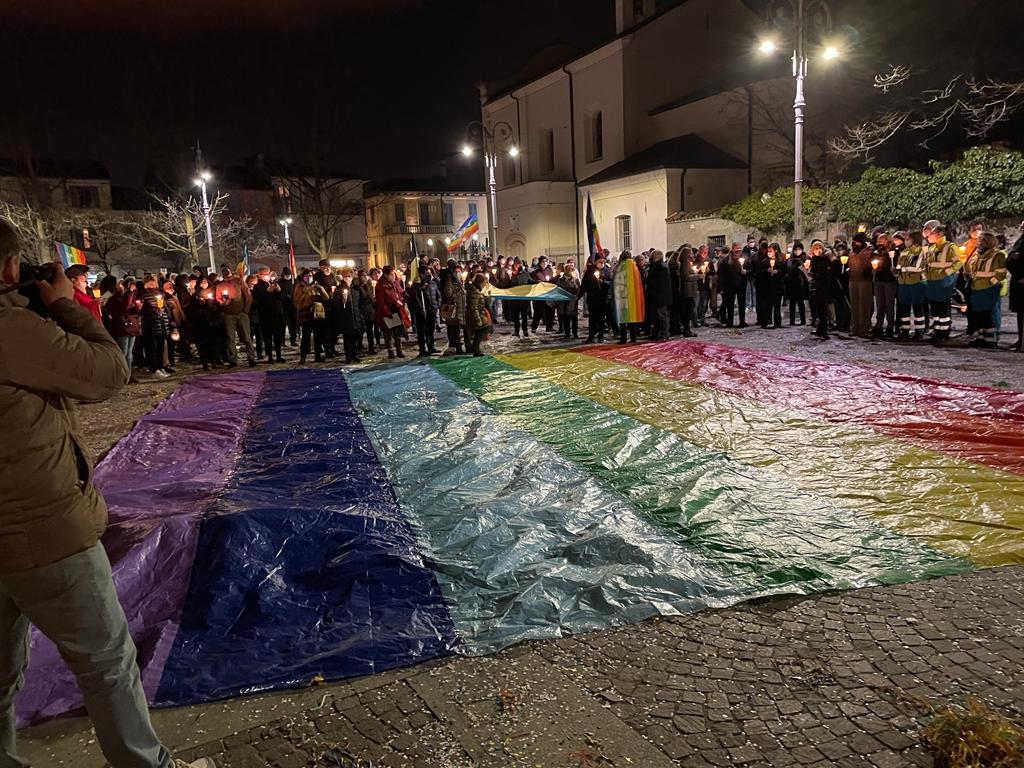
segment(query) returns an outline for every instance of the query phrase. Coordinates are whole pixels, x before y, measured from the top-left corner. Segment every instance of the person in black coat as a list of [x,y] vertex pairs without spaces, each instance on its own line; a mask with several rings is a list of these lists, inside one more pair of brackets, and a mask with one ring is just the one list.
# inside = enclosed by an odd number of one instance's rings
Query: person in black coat
[[412,313],[414,324],[416,329],[420,357],[438,353],[434,339],[436,319],[439,308],[439,293],[435,284],[433,273],[429,268],[425,268],[419,273],[417,281],[408,288],[408,306]]
[[289,344],[292,348],[297,346],[298,326],[296,308],[292,297],[295,286],[295,280],[289,268],[285,268],[276,282],[279,289]]
[[1016,313],[1018,333],[1017,341],[1013,348],[1018,352],[1024,352],[1024,221],[1020,226],[1021,235],[1011,249],[1006,261],[1009,287],[1009,309]]
[[285,362],[282,353],[285,338],[286,318],[281,289],[277,282],[272,280],[270,270],[262,267],[257,273],[257,279],[252,288],[254,306],[263,338],[266,355],[268,362]]
[[158,286],[156,278],[147,275],[141,296],[142,305],[140,311],[142,323],[142,338],[146,364],[153,375],[165,377],[174,372],[174,369],[164,363],[166,345],[173,326],[166,295]]
[[656,250],[651,253],[647,280],[645,301],[650,313],[652,325],[652,340],[668,340],[670,331],[670,312],[673,302],[673,296],[671,272],[664,259],[664,254],[660,251]]
[[[532,324],[532,329],[535,333],[541,321],[545,323],[545,330],[550,333],[554,330],[555,314],[553,305],[546,301],[533,301],[534,318]],[[557,282],[557,277],[546,256],[541,256],[538,260],[538,266],[530,275],[532,283],[549,283],[553,284]]]
[[757,285],[755,290],[760,326],[765,329],[770,326],[776,328],[781,327],[781,305],[783,297],[786,265],[785,254],[778,243],[771,243],[766,252],[758,254],[756,261],[757,267]]
[[346,363],[357,363],[361,361],[358,355],[360,342],[365,326],[364,314],[362,306],[363,294],[358,287],[352,287],[352,272],[347,269],[342,272],[342,278],[335,290],[335,308],[339,332],[342,336]]
[[785,294],[789,304],[789,325],[796,325],[796,313],[799,312],[801,326],[806,324],[806,310],[805,303],[809,296],[809,281],[804,266],[805,257],[803,245],[800,241],[794,241],[792,254],[788,262],[785,278]]
[[734,323],[736,306],[738,301],[739,313],[739,327],[746,327],[745,316],[745,305],[744,301],[747,281],[747,262],[740,243],[734,242],[731,250],[721,261],[718,268],[719,284],[723,297],[722,316],[725,326],[732,327]]
[[821,240],[815,240],[811,242],[810,252],[811,256],[810,275],[811,299],[814,307],[813,313],[817,323],[817,327],[815,333],[819,338],[828,339],[828,307],[832,301],[833,291],[836,284],[832,260],[825,249],[824,244]]
[[609,306],[610,289],[612,280],[612,270],[608,267],[604,256],[598,256],[593,263],[589,264],[583,275],[580,288],[579,295],[586,297],[589,319],[589,328],[586,343],[592,343],[596,338],[598,342],[604,342],[604,335]]

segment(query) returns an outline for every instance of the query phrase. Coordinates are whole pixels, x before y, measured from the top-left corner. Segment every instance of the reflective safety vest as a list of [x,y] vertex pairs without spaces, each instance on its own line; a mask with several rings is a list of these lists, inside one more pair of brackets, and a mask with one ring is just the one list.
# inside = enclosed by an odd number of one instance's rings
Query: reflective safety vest
[[1003,250],[991,249],[982,254],[975,253],[968,261],[965,267],[965,272],[971,281],[972,290],[979,291],[999,285],[1007,276],[1006,260],[1008,255]]
[[918,284],[923,281],[924,265],[926,260],[924,250],[918,246],[911,246],[902,250],[899,254],[897,264],[897,277],[899,285],[913,285]]
[[941,281],[956,272],[960,266],[960,256],[959,249],[955,243],[944,240],[930,246],[927,252],[926,269],[926,281]]

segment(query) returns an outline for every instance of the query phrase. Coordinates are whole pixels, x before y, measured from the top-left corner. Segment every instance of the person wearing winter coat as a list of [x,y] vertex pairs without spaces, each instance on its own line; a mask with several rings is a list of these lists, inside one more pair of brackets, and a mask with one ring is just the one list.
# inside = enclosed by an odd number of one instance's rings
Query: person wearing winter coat
[[611,325],[609,316],[610,308],[610,294],[613,274],[611,268],[607,266],[607,260],[603,255],[599,255],[583,274],[578,295],[585,296],[589,315],[589,323],[588,336],[584,343],[592,343],[596,340],[603,344],[606,325]]
[[418,273],[417,280],[407,289],[408,304],[416,331],[420,357],[437,354],[435,343],[435,321],[439,308],[439,295],[432,271],[429,267],[425,267]]
[[871,319],[873,300],[873,271],[872,267],[873,253],[867,242],[867,235],[861,231],[853,236],[848,264],[849,270],[849,293],[851,316],[851,331],[853,335],[862,338],[868,338],[871,331]]
[[829,307],[832,301],[833,293],[836,283],[832,259],[826,250],[823,241],[816,239],[811,242],[810,251],[810,293],[813,309],[812,313],[816,323],[815,335],[824,340],[829,339],[828,329]]
[[361,336],[359,342],[359,350],[373,355],[376,351],[376,339],[374,318],[375,310],[374,287],[373,282],[365,270],[359,268],[352,290],[360,292],[359,304],[363,319],[363,327],[367,342],[364,348]]
[[108,330],[120,348],[130,371],[132,370],[135,344],[141,333],[141,321],[140,314],[142,303],[138,297],[136,280],[131,279],[118,284],[104,308]]
[[87,310],[98,322],[102,322],[101,303],[93,294],[88,284],[88,268],[81,264],[75,264],[65,269],[65,274],[74,286],[74,301]]
[[224,327],[221,312],[221,305],[215,297],[213,288],[208,278],[204,277],[197,281],[195,295],[186,309],[186,313],[198,351],[203,370],[208,371],[211,367],[220,365],[227,361],[221,356],[225,345]]
[[655,249],[650,255],[646,285],[645,306],[648,310],[652,329],[651,339],[655,341],[668,339],[671,328],[671,309],[673,301],[673,290],[670,270],[665,260],[663,252]]
[[[547,332],[553,332],[555,317],[554,308],[547,301],[533,301],[534,318],[532,324],[532,330],[536,333],[541,321],[543,321]],[[536,283],[556,283],[556,277],[547,257],[542,255],[538,260],[538,267],[530,274],[531,282]]]
[[[441,284],[442,303],[441,308],[441,317],[446,326],[449,347],[449,351],[454,350],[454,354],[464,354],[466,350],[471,347],[471,340],[466,329],[466,289],[462,282],[462,273],[453,260],[449,260],[447,268],[442,271]],[[513,313],[515,309],[510,309],[509,305],[526,302],[505,302],[506,312]]]
[[565,339],[579,339],[578,333],[579,293],[581,285],[581,279],[574,262],[570,260],[565,263],[562,273],[559,277],[557,285],[572,296],[572,300],[558,303],[558,311],[562,331]]
[[757,264],[759,284],[755,292],[760,313],[759,323],[762,328],[780,328],[782,323],[781,307],[784,290],[786,255],[778,242],[769,244],[766,252],[757,256]]
[[298,327],[295,304],[292,298],[295,285],[295,279],[289,268],[284,268],[276,282],[279,288],[280,298],[284,313],[284,318],[290,347],[297,347]]
[[1007,254],[999,248],[996,236],[990,232],[983,232],[978,239],[977,247],[969,258],[964,268],[966,277],[970,280],[969,310],[972,316],[972,326],[979,336],[969,344],[989,348],[995,348],[997,339],[998,328],[995,319],[996,315],[995,308],[997,303],[1001,301],[1000,295],[1003,281],[1007,276]]
[[293,298],[301,331],[300,350],[300,365],[304,364],[312,346],[315,362],[324,362],[327,356],[330,341],[327,325],[327,306],[330,301],[330,295],[325,287],[316,281],[312,270],[304,269],[293,292]]
[[470,349],[474,357],[482,356],[481,345],[485,337],[490,331],[490,325],[487,320],[487,313],[484,293],[488,281],[485,273],[477,273],[466,290],[466,327],[472,341]]
[[159,378],[165,378],[175,371],[165,361],[166,347],[173,325],[166,296],[158,286],[156,278],[148,275],[143,284],[144,288],[141,297],[142,305],[140,311],[142,326],[141,337],[146,364],[151,374]]
[[696,336],[691,327],[694,314],[694,307],[699,297],[701,276],[695,263],[692,248],[685,246],[678,252],[679,272],[679,292],[681,299],[681,308],[680,313],[682,328],[682,337],[691,338]]
[[[524,300],[505,301],[506,310],[511,316],[515,336],[520,338],[520,332],[524,338],[529,337],[529,329],[531,302]],[[516,259],[513,264],[510,287],[529,285],[533,282],[525,264]]]
[[722,314],[725,326],[733,328],[737,303],[739,319],[738,328],[748,327],[745,321],[745,295],[749,263],[739,242],[734,242],[729,253],[723,258],[718,267],[718,278],[723,297]]
[[404,326],[400,319],[405,306],[404,295],[398,283],[398,277],[392,265],[386,265],[383,269],[375,290],[375,321],[382,331],[389,359],[405,358],[401,348],[401,339],[404,334]]
[[282,352],[285,340],[286,322],[286,311],[283,291],[277,280],[273,280],[269,268],[258,269],[257,280],[252,288],[253,302],[258,318],[268,362],[285,362]]
[[342,337],[346,363],[357,363],[362,361],[358,356],[360,340],[364,331],[364,319],[361,306],[362,296],[361,292],[352,285],[353,275],[350,269],[346,268],[342,273],[341,279],[335,289],[335,309],[338,331]]
[[245,351],[249,367],[257,366],[256,355],[250,321],[250,312],[252,308],[252,296],[244,278],[230,274],[217,284],[215,297],[221,304],[221,309],[227,341],[227,354],[229,367],[236,367],[238,362],[237,343],[241,343]]
[[805,256],[802,242],[795,240],[792,250],[792,254],[787,264],[786,269],[784,288],[786,297],[789,303],[789,326],[796,325],[796,316],[799,312],[800,325],[806,325],[806,302],[809,296],[807,272],[804,267]]
[[1022,222],[1019,229],[1021,233],[1012,248],[1007,258],[1006,265],[1008,271],[1009,291],[1009,310],[1016,313],[1018,332],[1017,341],[1013,348],[1016,352],[1024,352],[1024,222]]

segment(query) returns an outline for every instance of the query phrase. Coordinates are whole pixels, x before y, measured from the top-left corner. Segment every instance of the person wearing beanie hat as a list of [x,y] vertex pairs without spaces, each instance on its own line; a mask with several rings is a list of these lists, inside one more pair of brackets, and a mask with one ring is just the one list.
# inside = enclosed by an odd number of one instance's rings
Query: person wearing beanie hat
[[949,338],[952,326],[950,303],[961,264],[960,251],[956,244],[946,240],[946,228],[937,222],[931,221],[925,225],[931,227],[927,237],[929,245],[926,251],[926,260],[925,285],[932,318],[932,340],[941,342]]
[[833,288],[835,283],[831,259],[826,250],[823,241],[819,239],[813,239],[810,246],[810,293],[812,305],[812,315],[816,322],[815,335],[822,339],[828,340],[828,309],[832,300]]

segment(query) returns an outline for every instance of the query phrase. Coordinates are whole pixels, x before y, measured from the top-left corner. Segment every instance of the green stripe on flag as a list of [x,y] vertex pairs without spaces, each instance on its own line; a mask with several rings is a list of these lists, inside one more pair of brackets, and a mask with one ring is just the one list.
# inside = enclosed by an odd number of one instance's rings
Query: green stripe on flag
[[695,446],[669,431],[637,420],[493,358],[433,361],[435,368],[519,426],[626,497],[638,508],[675,533],[682,541],[739,578],[753,574],[766,583],[802,592],[900,582],[970,569],[968,562],[933,550],[910,539],[888,531],[871,520],[797,488],[766,471],[731,460],[726,455]]

